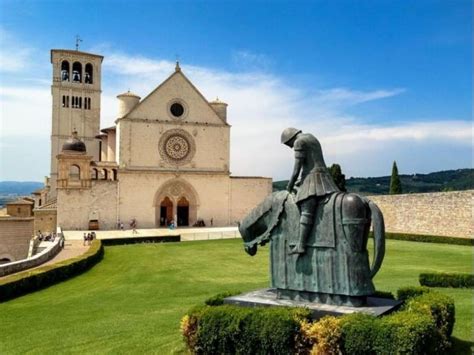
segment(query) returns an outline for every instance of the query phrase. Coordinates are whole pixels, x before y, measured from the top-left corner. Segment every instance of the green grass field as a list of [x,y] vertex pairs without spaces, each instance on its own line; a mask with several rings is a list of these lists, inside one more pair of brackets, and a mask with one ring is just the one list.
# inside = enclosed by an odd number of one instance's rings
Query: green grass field
[[[106,247],[104,259],[89,271],[73,279],[37,292],[0,304],[0,354],[36,353],[41,354],[74,353],[152,353],[165,354],[185,351],[179,330],[180,319],[189,308],[218,293],[237,290],[245,291],[268,286],[268,247],[260,248],[256,256],[251,257],[244,253],[240,239],[216,241],[116,246]],[[418,273],[433,271],[460,272],[472,272],[472,248],[467,246],[446,245],[387,240],[387,256],[375,281],[377,289],[395,292],[399,287],[418,284]],[[472,303],[472,289],[436,289],[453,297],[456,305],[456,322],[454,335],[457,339],[457,349],[466,349],[473,340],[472,327],[473,312]]]

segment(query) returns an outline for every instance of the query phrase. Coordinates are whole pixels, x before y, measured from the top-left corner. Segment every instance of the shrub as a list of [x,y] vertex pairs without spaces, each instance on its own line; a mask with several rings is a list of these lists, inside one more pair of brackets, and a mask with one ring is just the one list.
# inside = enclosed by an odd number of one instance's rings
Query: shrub
[[200,354],[224,353],[255,354],[284,354],[291,353],[295,347],[297,337],[300,330],[300,323],[305,319],[309,319],[309,311],[295,308],[247,308],[230,305],[224,305],[215,307],[206,306],[190,311],[187,318],[183,318],[181,324],[182,333],[189,348],[193,353]]
[[[304,354],[389,354],[417,354],[446,353],[450,346],[450,336],[453,329],[455,312],[453,300],[449,297],[424,287],[407,287],[398,291],[399,298],[405,300],[404,306],[395,313],[379,318],[366,314],[358,313],[346,315],[340,317],[326,316],[317,321],[310,321],[310,313],[307,309],[289,308],[248,308],[228,305],[212,306],[200,306],[190,311],[181,321],[181,330],[189,349],[196,354],[287,354],[291,353]],[[220,299],[219,295],[211,299]]]
[[456,273],[423,273],[419,275],[419,281],[421,285],[431,287],[442,287],[465,288],[474,288],[474,274]]
[[422,295],[431,291],[428,287],[418,286],[407,286],[409,287],[404,287],[397,290],[397,299],[403,301],[407,300],[407,299]]
[[374,330],[375,335],[372,340],[373,342],[371,352],[390,354],[413,354],[434,353],[432,349],[435,343],[435,325],[432,319],[428,314],[412,312],[397,312],[392,315],[381,318],[375,321],[376,326]]
[[[464,245],[474,246],[474,238],[455,237],[441,236],[427,235],[411,234],[399,233],[395,233],[385,232],[386,239],[390,239],[408,241],[422,242],[447,244]],[[371,237],[374,237],[372,232],[368,235]]]
[[218,294],[210,298],[206,299],[204,303],[209,306],[214,306],[223,305],[224,303],[224,298],[230,297],[242,293],[239,291],[228,291],[230,292],[226,292]]
[[301,338],[305,340],[299,347],[300,353],[305,353],[304,349],[311,349],[311,354],[317,354],[336,355],[341,353],[342,334],[341,325],[341,318],[337,318],[333,316],[326,316],[316,322],[311,323],[305,320],[301,323]]
[[100,240],[94,240],[87,252],[75,258],[65,260],[54,264],[48,265],[14,274],[6,277],[0,280],[0,302],[8,300],[49,286],[68,279],[85,271],[90,268],[102,259],[103,255],[103,247]]
[[455,319],[455,308],[453,299],[451,297],[435,292],[426,293],[417,297],[410,299],[404,307],[405,311],[411,313],[416,313],[429,315],[433,319],[435,328],[437,349],[435,349],[438,353],[447,349],[451,346],[450,339],[453,330]]
[[356,313],[341,317],[342,343],[342,352],[345,354],[364,355],[372,352],[373,344],[373,339],[376,333],[376,318],[368,314]]

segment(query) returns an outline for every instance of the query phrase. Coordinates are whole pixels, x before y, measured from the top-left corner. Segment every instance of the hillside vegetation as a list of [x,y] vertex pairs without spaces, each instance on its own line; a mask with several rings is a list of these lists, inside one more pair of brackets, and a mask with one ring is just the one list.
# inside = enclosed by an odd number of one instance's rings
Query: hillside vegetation
[[[427,174],[399,175],[401,180],[403,193],[418,193],[429,192],[452,191],[474,189],[474,169],[459,169],[445,171],[435,172]],[[346,187],[349,192],[356,192],[367,195],[388,194],[390,183],[390,176],[385,176],[381,177],[367,177],[369,178],[352,177],[346,180]],[[277,181],[272,184],[275,191],[285,189],[288,182],[286,179],[285,181]]]

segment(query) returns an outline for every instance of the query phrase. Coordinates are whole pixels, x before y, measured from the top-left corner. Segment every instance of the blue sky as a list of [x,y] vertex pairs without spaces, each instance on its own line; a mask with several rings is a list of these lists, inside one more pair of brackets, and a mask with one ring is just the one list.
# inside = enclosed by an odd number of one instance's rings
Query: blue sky
[[[400,173],[424,173],[432,171],[470,167],[472,162],[472,5],[470,1],[175,1],[17,1],[5,0],[0,3],[0,101],[2,122],[0,180],[41,180],[49,171],[50,98],[49,91],[51,72],[49,53],[50,48],[73,48],[76,33],[82,37],[81,49],[104,55],[102,126],[111,125],[116,110],[115,95],[130,88],[143,97],[171,73],[173,62],[178,55],[184,71],[209,100],[218,96],[229,103],[229,120],[232,125],[231,170],[237,174],[272,176],[277,179],[286,178],[291,172],[291,153],[278,145],[279,132],[289,124],[314,133],[322,142],[328,163],[339,162],[348,176],[389,175],[392,160],[397,160]],[[36,147],[33,152],[24,146],[25,141]]]

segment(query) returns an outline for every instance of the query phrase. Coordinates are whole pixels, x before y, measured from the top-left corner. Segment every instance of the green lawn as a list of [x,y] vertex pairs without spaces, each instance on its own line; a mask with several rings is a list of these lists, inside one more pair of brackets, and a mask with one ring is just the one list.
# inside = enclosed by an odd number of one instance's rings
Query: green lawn
[[[165,353],[181,352],[184,348],[179,331],[179,320],[190,307],[220,292],[238,290],[244,291],[268,286],[268,247],[260,248],[256,256],[251,257],[244,253],[240,239],[216,241],[116,246],[106,247],[104,259],[88,272],[68,281],[34,293],[0,304],[0,354],[21,353],[55,354],[60,353]],[[418,284],[418,273],[425,271],[449,271],[472,272],[472,247],[388,240],[386,260],[375,280],[378,289],[396,291],[399,287]],[[455,298],[456,307],[456,322],[454,336],[465,341],[473,341],[472,328],[472,291],[459,289],[437,289]]]

